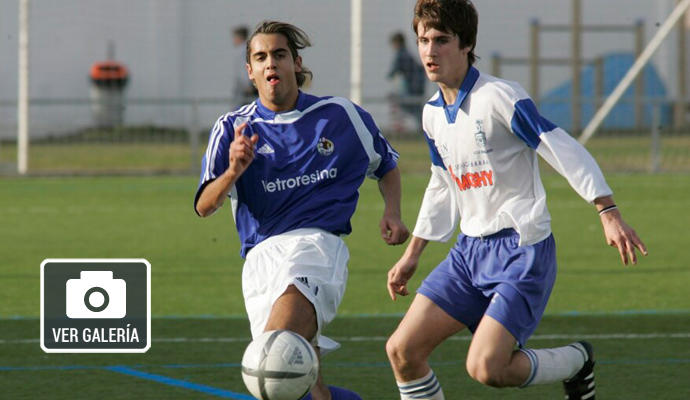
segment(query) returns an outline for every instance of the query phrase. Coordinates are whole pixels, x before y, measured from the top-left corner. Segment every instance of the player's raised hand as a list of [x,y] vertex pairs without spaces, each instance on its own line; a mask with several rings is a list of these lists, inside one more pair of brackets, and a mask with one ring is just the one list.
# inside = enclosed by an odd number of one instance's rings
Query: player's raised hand
[[409,236],[409,230],[402,221],[399,216],[390,216],[384,214],[384,215],[380,222],[381,238],[389,245],[398,245],[404,243]]
[[418,258],[405,255],[389,270],[387,284],[389,294],[392,300],[396,300],[396,294],[404,296],[409,294],[407,287],[408,282],[414,274],[417,268],[418,262]]
[[636,233],[623,219],[619,211],[616,209],[601,215],[601,219],[607,244],[618,249],[622,263],[628,266],[629,262],[636,265],[637,261],[636,248],[642,254],[646,256],[648,253],[646,247]]
[[234,138],[230,146],[229,153],[229,169],[238,176],[242,174],[248,167],[254,158],[254,151],[256,144],[258,141],[258,135],[255,134],[250,137],[246,136],[243,132],[248,125],[247,121],[238,126],[234,131]]

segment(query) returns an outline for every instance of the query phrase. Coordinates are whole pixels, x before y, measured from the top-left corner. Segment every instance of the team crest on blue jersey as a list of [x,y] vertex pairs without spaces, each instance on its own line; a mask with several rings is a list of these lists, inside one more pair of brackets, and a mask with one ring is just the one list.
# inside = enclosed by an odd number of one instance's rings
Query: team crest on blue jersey
[[320,154],[324,156],[327,156],[332,154],[334,150],[334,146],[333,142],[328,139],[324,137],[323,137],[321,138],[320,138],[317,144],[317,149]]
[[478,147],[482,149],[486,148],[486,137],[485,133],[483,129],[483,121],[481,120],[475,120],[477,130],[475,133],[475,141]]

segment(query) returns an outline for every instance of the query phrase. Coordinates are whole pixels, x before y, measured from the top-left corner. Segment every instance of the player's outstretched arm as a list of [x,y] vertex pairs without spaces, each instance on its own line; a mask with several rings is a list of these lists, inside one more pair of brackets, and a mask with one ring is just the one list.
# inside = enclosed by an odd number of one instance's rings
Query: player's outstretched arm
[[600,215],[601,220],[607,244],[618,249],[622,261],[624,265],[633,264],[637,263],[636,249],[646,256],[648,253],[646,247],[633,228],[628,225],[622,218],[621,214],[610,195],[596,199],[594,202]]
[[389,270],[387,284],[388,290],[392,300],[396,300],[396,294],[404,296],[409,294],[407,287],[408,282],[414,274],[417,268],[419,259],[428,242],[427,240],[413,236],[403,255],[393,267]]
[[386,173],[378,182],[381,193],[385,204],[384,213],[380,223],[380,227],[382,239],[389,245],[396,245],[404,243],[409,236],[409,231],[401,219],[401,182],[399,169],[396,167]]
[[259,137],[255,134],[251,137],[246,136],[242,133],[248,124],[245,122],[237,127],[234,132],[234,137],[229,149],[229,167],[224,173],[204,188],[197,203],[197,211],[200,216],[205,217],[211,214],[221,207],[233,185],[254,159],[254,149]]

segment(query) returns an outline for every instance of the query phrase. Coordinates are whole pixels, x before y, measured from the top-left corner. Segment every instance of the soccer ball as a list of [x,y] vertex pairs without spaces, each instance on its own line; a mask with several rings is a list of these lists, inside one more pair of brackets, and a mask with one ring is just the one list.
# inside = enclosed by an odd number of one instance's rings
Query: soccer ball
[[319,362],[315,351],[308,341],[300,335],[288,330],[275,330],[265,332],[252,341],[245,350],[242,360],[242,378],[249,392],[258,399],[265,400],[299,400],[309,392],[316,382],[319,368]]

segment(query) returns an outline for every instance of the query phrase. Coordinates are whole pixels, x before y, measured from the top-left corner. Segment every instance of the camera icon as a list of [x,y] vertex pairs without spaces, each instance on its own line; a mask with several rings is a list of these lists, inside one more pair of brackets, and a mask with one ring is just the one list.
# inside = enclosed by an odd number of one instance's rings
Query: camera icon
[[113,271],[80,271],[80,279],[69,279],[66,283],[66,315],[70,318],[124,318],[126,314],[126,282],[122,279],[113,279]]

